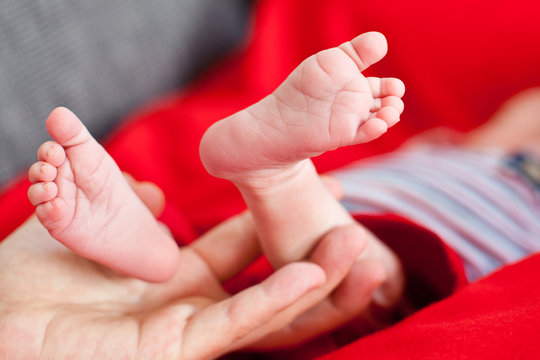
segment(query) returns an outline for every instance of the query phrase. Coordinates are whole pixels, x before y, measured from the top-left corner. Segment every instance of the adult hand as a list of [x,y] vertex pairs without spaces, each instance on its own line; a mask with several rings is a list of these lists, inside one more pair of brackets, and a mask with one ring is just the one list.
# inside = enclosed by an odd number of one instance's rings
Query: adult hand
[[260,252],[249,214],[244,214],[221,225],[188,247],[181,248],[181,266],[177,275],[167,283],[153,284],[121,276],[97,264],[76,255],[51,238],[33,216],[0,245],[0,358],[142,358],[192,359],[211,358],[250,345],[281,329],[328,295],[349,271],[355,259],[365,245],[364,233],[355,228],[341,228],[328,234],[311,256],[311,262],[300,262],[287,265],[260,283],[232,296],[223,290],[221,283],[241,270],[257,256]]

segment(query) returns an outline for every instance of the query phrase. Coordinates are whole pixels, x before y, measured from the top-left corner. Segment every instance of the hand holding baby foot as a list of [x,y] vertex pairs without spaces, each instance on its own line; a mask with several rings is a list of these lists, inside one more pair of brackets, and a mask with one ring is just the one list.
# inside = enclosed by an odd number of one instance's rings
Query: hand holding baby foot
[[[289,264],[260,283],[231,296],[220,284],[236,274],[260,254],[252,221],[247,213],[222,224],[192,244],[180,250],[180,269],[175,277],[166,283],[152,284],[116,274],[73,253],[55,241],[33,217],[0,244],[0,328],[0,352],[3,358],[29,359],[33,358],[62,359],[66,358],[133,359],[200,359],[215,358],[223,354],[258,342],[258,346],[270,347],[286,346],[327,330],[327,324],[319,321],[321,316],[333,323],[343,321],[350,311],[334,298],[323,300],[349,270],[356,256],[365,244],[364,239],[351,227],[329,232],[308,261]],[[359,310],[363,301],[356,291],[353,302]],[[319,310],[300,315],[315,304]],[[135,189],[139,195],[145,192],[138,184]],[[262,340],[272,333],[276,335],[267,341]]]
[[[332,195],[321,181],[309,158],[339,147],[367,142],[375,139],[398,121],[403,108],[404,85],[400,80],[392,78],[366,78],[362,72],[385,56],[387,49],[385,37],[378,33],[366,33],[335,48],[322,51],[303,61],[274,92],[254,105],[215,124],[204,135],[200,148],[201,158],[207,170],[213,175],[231,180],[237,185],[253,215],[264,253],[275,268],[306,257],[327,232],[341,226],[354,226],[355,221]],[[374,264],[385,281],[374,294],[374,300],[384,307],[394,304],[401,295],[403,287],[402,269],[397,257],[377,238],[370,234],[367,246],[358,259],[358,267],[371,270]],[[350,283],[347,277],[345,284]]]
[[173,240],[163,232],[153,216],[134,193],[114,161],[92,137],[77,117],[66,108],[56,108],[47,119],[47,129],[55,141],[46,142],[38,150],[38,161],[29,169],[29,179],[33,184],[28,191],[29,200],[36,206],[36,215],[52,236],[76,253],[110,267],[119,272],[150,281],[163,281],[169,279],[176,271],[178,264],[178,249]]
[[[341,146],[370,140],[378,136],[396,121],[401,109],[402,84],[396,80],[366,79],[359,70],[381,58],[386,50],[380,51],[382,36],[368,33],[338,48],[321,53],[320,58],[309,59],[272,95],[245,111],[230,117],[209,130],[201,147],[204,163],[213,173],[234,180],[240,188],[253,212],[264,250],[277,267],[291,268],[286,263],[307,257],[317,246],[318,241],[325,238],[341,226],[353,226],[354,222],[322,184],[307,157]],[[180,255],[145,208],[127,186],[115,164],[91,137],[76,117],[64,109],[56,109],[47,121],[48,129],[56,142],[44,145],[40,152],[40,162],[32,168],[29,175],[34,184],[29,191],[29,199],[37,206],[36,213],[51,235],[78,253],[121,272],[154,281],[166,280],[176,268]],[[394,259],[377,239],[369,240],[363,255],[364,260]],[[349,68],[350,72],[332,72],[320,65],[326,59]],[[339,271],[346,255],[353,260],[359,252],[349,252],[333,262]],[[315,84],[296,79],[304,71]],[[267,188],[253,187],[254,182],[260,184],[260,179],[269,180]],[[317,324],[317,317],[329,310],[323,308],[313,319],[303,324]],[[292,312],[280,317],[279,325],[291,320]],[[328,288],[314,299],[320,302],[332,288]],[[298,311],[305,311],[312,302],[300,303]],[[305,99],[305,106],[297,107],[296,99]],[[319,86],[322,92],[312,94],[313,85]],[[340,279],[335,278],[330,285],[335,287]],[[263,116],[278,114],[272,119]],[[304,83],[306,89],[296,89]],[[396,86],[401,89],[386,92]],[[347,279],[355,279],[352,272]],[[347,53],[351,48],[358,53]],[[283,107],[282,101],[290,101]],[[283,287],[288,282],[283,278]]]
[[[403,108],[404,85],[400,80],[389,78],[366,78],[361,72],[385,56],[387,49],[385,37],[378,33],[366,33],[335,48],[325,50],[305,59],[273,93],[252,106],[213,125],[204,135],[200,148],[201,158],[207,170],[213,175],[231,180],[237,185],[253,214],[264,251],[272,264],[276,267],[305,257],[324,234],[334,227],[354,223],[351,217],[322,184],[309,158],[338,147],[370,141],[378,137],[398,121]],[[375,240],[370,242],[363,256],[381,259],[383,263],[394,264],[397,260],[383,244]]]

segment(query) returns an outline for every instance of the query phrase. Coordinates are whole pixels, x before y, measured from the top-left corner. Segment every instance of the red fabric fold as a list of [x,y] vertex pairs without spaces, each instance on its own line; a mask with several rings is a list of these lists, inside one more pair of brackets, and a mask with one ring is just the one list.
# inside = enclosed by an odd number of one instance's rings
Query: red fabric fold
[[538,310],[540,297],[540,282],[535,275],[540,271],[540,255],[535,255],[519,263],[506,267],[486,278],[462,288],[451,296],[414,314],[400,323],[380,332],[363,338],[323,357],[323,359],[363,359],[367,358],[388,359],[540,359],[540,348],[537,341],[540,318]]

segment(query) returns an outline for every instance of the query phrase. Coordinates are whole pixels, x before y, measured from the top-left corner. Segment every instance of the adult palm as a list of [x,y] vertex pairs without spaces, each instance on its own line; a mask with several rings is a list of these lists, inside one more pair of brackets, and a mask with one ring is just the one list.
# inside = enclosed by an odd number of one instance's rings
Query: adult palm
[[356,238],[363,233],[350,228],[336,230],[324,239],[312,256],[310,262],[293,263],[282,268],[262,282],[235,295],[227,294],[220,283],[245,267],[259,252],[254,232],[244,232],[250,219],[248,215],[242,215],[218,227],[188,247],[180,249],[182,262],[179,272],[171,281],[161,284],[153,284],[122,276],[74,254],[52,239],[33,217],[5,240],[0,247],[0,358],[96,358],[189,359],[210,358],[253,344],[272,332],[272,343],[278,345],[281,331],[289,336],[294,319],[317,303],[323,312],[328,310],[328,300],[321,302],[348,272],[365,242]]
[[[348,226],[334,229],[325,236],[307,261],[294,263],[285,266],[260,283],[234,295],[227,293],[220,284],[235,275],[261,254],[252,218],[248,212],[220,225],[190,245],[180,249],[181,265],[175,277],[166,283],[154,284],[123,276],[73,253],[52,238],[33,216],[0,244],[0,358],[47,359],[79,358],[194,359],[213,358],[228,352],[249,346],[262,347],[276,347],[299,342],[340,325],[365,310],[373,291],[383,280],[376,264],[354,262],[370,237],[358,226]],[[159,214],[165,201],[154,185],[131,182],[134,189],[155,215]]]

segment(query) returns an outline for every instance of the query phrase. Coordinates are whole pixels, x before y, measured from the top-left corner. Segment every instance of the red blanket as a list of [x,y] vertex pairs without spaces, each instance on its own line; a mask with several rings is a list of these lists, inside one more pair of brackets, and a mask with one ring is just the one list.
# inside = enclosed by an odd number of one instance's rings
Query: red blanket
[[[406,108],[401,123],[380,139],[372,143],[338,150],[314,159],[320,171],[334,169],[357,159],[394,149],[409,136],[434,126],[444,125],[460,130],[467,130],[485,121],[502,101],[521,89],[540,84],[540,6],[537,1],[518,0],[488,1],[456,0],[443,5],[436,1],[400,1],[270,0],[257,3],[253,25],[245,48],[216,67],[189,89],[152,103],[130,118],[126,125],[109,139],[107,148],[122,168],[141,180],[153,180],[165,190],[168,202],[163,218],[180,242],[188,242],[218,222],[244,209],[240,195],[231,184],[211,177],[205,173],[198,156],[198,142],[209,124],[260,99],[274,89],[301,60],[319,50],[336,45],[366,31],[377,30],[385,33],[389,42],[389,53],[386,59],[369,70],[369,74],[400,77],[407,85]],[[540,282],[535,275],[540,271],[540,256],[535,256],[518,264],[507,267],[492,276],[457,290],[463,282],[462,270],[454,255],[431,234],[395,218],[378,219],[360,218],[370,227],[375,230],[399,252],[408,270],[409,282],[422,284],[412,296],[436,299],[454,294],[384,331],[359,339],[339,333],[327,335],[324,339],[278,355],[291,358],[309,358],[327,353],[326,358],[333,359],[368,357],[387,358],[540,358],[540,350],[536,340],[540,325]],[[5,237],[29,215],[32,209],[26,200],[27,181],[20,181],[0,195],[0,238]],[[268,270],[264,263],[258,263],[229,286],[234,289],[250,284]],[[346,339],[350,344],[340,349]]]

